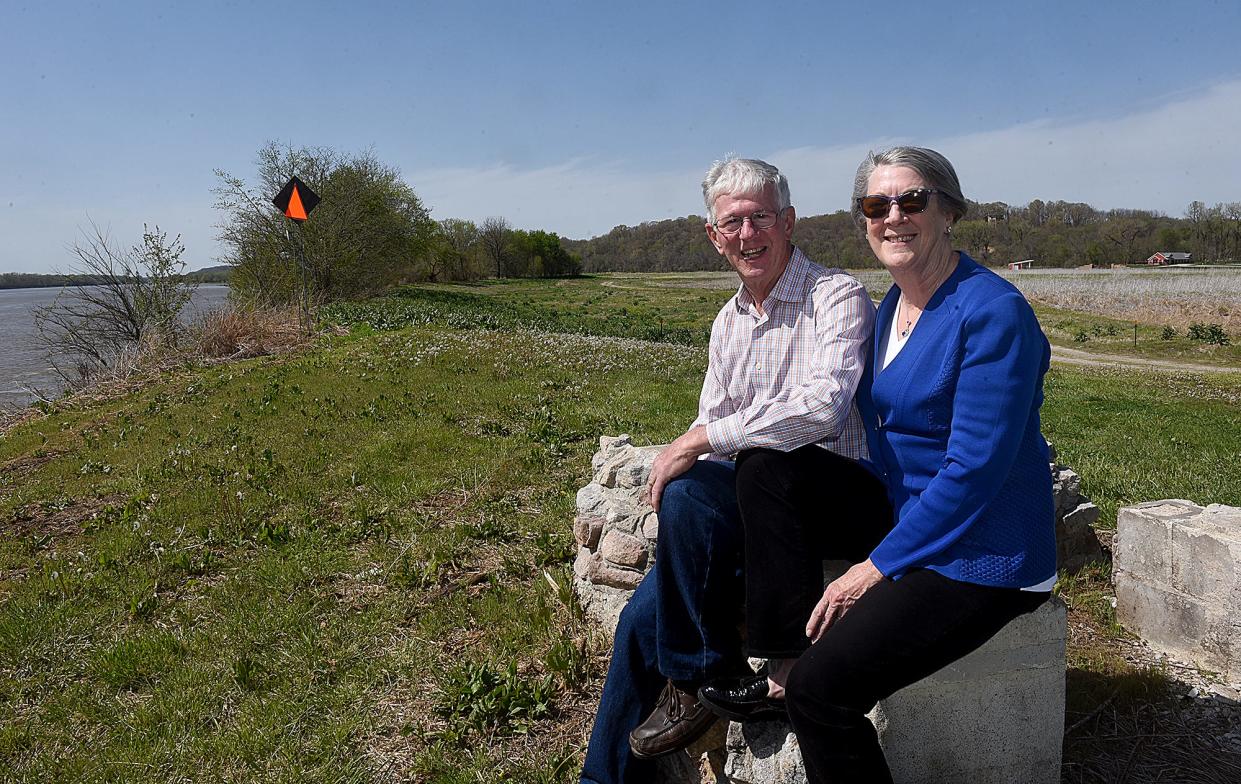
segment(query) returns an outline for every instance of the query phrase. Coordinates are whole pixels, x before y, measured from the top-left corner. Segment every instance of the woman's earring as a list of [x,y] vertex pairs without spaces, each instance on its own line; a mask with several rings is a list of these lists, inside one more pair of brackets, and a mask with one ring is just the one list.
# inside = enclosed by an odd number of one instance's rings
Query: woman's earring
[[950,225],[946,227],[945,231],[945,235],[947,236],[951,236],[952,234],[952,228],[954,228]]

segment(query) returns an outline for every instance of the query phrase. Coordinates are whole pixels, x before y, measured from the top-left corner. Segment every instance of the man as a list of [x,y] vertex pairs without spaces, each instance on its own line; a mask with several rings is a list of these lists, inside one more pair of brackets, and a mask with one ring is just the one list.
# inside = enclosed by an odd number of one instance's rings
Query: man
[[[880,481],[859,462],[868,458],[867,433],[854,400],[866,368],[875,310],[863,286],[851,276],[816,265],[791,243],[796,217],[785,176],[765,161],[731,158],[714,163],[703,182],[709,240],[740,276],[741,286],[716,317],[710,339],[709,364],[694,424],[655,458],[646,494],[660,521],[655,564],[622,612],[615,635],[613,654],[581,779],[592,784],[619,784],[652,780],[647,760],[686,747],[709,729],[717,719],[698,701],[697,690],[709,681],[749,674],[737,626],[744,593],[762,589],[742,583],[743,554],[756,549],[743,519],[771,515],[797,523],[769,527],[809,537],[809,546],[818,546],[820,535],[843,538],[847,554],[860,561],[882,536],[886,508],[876,509],[876,526],[861,520],[823,520],[828,510],[851,506],[864,518],[869,508],[887,505]],[[777,661],[770,677],[741,695],[740,713],[777,706],[786,668]],[[805,648],[804,632],[794,646],[782,641],[763,651],[769,632],[747,621],[750,651],[783,657]],[[807,619],[817,597],[804,609]]]

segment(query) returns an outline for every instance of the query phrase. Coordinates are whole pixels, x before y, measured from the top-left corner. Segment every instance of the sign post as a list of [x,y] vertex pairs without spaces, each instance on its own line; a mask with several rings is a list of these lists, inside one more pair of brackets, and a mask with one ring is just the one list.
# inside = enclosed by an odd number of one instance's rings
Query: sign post
[[290,226],[286,224],[286,237],[293,247],[301,273],[301,309],[303,322],[308,333],[311,327],[310,314],[309,271],[304,249],[304,239],[301,232],[301,224],[307,220],[311,211],[320,203],[320,197],[296,176],[293,176],[272,200],[273,204],[288,218],[294,228],[290,231]]

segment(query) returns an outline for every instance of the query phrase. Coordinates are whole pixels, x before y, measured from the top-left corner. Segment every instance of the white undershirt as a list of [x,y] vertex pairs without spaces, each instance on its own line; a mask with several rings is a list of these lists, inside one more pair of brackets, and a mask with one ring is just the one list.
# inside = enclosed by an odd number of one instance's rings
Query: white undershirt
[[[902,337],[897,328],[897,318],[894,317],[888,327],[881,336],[879,351],[882,358],[881,369],[886,368],[901,351],[907,342],[912,329]],[[1034,592],[1048,592],[1052,590],[1058,577],[1054,574],[1050,577],[1034,585],[1024,587],[1020,590]],[[900,301],[899,299],[894,316],[898,316],[900,312]]]

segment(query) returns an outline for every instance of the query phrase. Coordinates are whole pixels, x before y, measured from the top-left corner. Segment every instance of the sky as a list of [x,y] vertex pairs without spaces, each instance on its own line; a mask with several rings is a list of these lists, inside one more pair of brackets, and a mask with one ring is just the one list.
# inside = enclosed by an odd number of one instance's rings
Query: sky
[[903,143],[934,147],[954,162],[967,196],[977,201],[1081,200],[1101,209],[1138,207],[1181,217],[1190,202],[1241,202],[1241,3],[1236,0],[844,3],[501,2],[233,2],[0,0],[0,272],[70,271],[69,247],[93,222],[126,247],[140,241],[144,223],[182,236],[191,269],[218,263],[217,169],[253,182],[257,152],[266,142],[372,153],[400,172],[438,219],[504,216],[516,227],[587,239],[619,226],[702,213],[700,178],[712,161],[731,153],[768,160],[786,172],[800,216],[846,209],[854,170],[867,150]]

